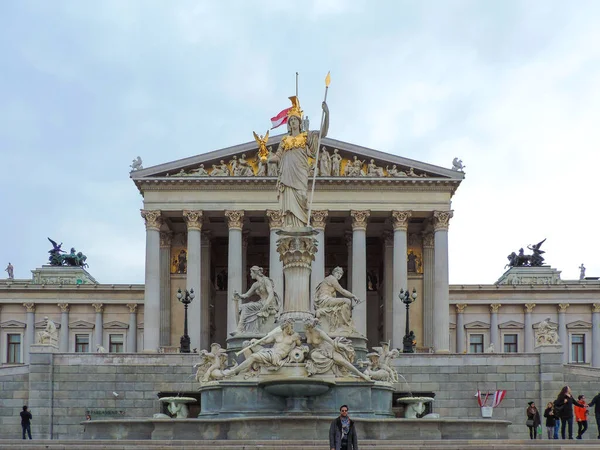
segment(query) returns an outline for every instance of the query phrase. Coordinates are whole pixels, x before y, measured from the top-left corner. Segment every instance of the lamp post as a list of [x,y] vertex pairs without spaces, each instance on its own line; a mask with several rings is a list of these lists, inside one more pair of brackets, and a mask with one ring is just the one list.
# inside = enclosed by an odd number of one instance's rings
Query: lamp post
[[180,353],[191,353],[190,346],[190,338],[188,334],[188,306],[192,301],[195,297],[194,291],[192,288],[189,292],[185,289],[185,295],[179,288],[177,294],[177,298],[184,306],[185,311],[184,322],[184,333],[180,340]]
[[405,292],[402,288],[399,295],[400,300],[406,305],[406,322],[405,335],[403,339],[403,353],[414,353],[414,348],[413,344],[414,336],[410,331],[409,322],[409,308],[412,303],[417,299],[417,293],[414,287],[411,295],[408,290],[408,288]]

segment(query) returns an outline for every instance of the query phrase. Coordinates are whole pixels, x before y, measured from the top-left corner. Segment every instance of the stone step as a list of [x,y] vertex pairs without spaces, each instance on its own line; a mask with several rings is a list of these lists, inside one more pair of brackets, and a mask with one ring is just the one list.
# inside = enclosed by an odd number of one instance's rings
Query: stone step
[[[324,440],[304,440],[235,441],[224,440],[212,441],[179,441],[175,440],[167,441],[149,441],[119,440],[107,441],[73,440],[0,440],[0,450],[130,450],[209,450],[213,449],[222,450],[270,450],[293,449],[328,449],[328,443]],[[600,449],[600,440],[587,440],[488,440],[402,441],[382,440],[378,441],[368,440],[360,440],[359,445],[361,450],[481,450],[543,450]]]

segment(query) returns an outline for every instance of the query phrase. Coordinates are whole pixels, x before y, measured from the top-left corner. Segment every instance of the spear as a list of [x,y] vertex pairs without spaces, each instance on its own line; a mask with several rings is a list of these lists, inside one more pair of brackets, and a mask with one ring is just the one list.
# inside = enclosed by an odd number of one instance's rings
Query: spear
[[[317,147],[314,164],[313,178],[311,192],[311,197],[309,205],[308,214],[308,221],[307,226],[310,227],[311,219],[312,204],[313,202],[317,171],[317,167],[320,149],[325,116],[325,112],[323,109],[322,114]],[[325,103],[327,98],[328,89],[330,82],[330,73],[329,71],[325,79],[325,91],[324,98],[323,102]]]

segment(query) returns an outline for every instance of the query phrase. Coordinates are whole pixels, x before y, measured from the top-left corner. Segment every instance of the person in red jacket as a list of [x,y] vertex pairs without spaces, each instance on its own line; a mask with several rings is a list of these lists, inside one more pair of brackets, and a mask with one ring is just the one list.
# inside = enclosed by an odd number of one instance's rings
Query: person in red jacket
[[586,431],[588,427],[588,422],[589,408],[585,400],[585,395],[578,395],[578,402],[583,406],[574,406],[575,417],[578,425],[578,433],[576,439],[582,439],[582,436]]

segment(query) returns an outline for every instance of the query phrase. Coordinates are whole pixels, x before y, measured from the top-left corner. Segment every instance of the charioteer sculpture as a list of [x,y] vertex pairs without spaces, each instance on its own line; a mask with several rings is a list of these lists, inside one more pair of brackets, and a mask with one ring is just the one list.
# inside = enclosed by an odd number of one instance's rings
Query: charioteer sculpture
[[80,252],[76,252],[75,248],[71,248],[70,253],[67,254],[62,248],[62,243],[58,244],[50,238],[48,238],[54,249],[48,250],[50,266],[63,266],[80,267],[84,268],[88,267],[87,261],[87,256]]
[[531,255],[525,255],[523,247],[519,249],[518,253],[513,252],[507,257],[510,262],[506,265],[509,267],[539,267],[543,265],[544,259],[541,255],[545,253],[545,251],[540,250],[541,245],[545,242],[546,238],[540,242],[536,244],[528,245],[527,248],[533,252]]

